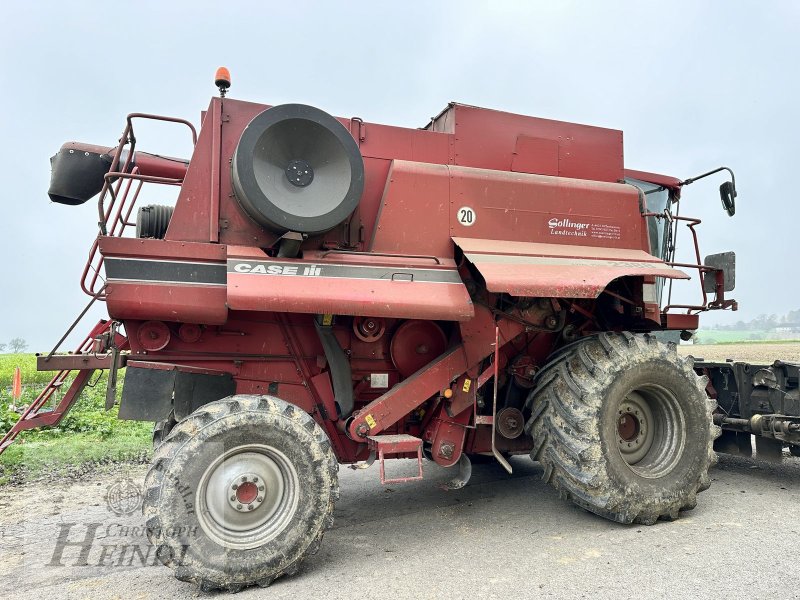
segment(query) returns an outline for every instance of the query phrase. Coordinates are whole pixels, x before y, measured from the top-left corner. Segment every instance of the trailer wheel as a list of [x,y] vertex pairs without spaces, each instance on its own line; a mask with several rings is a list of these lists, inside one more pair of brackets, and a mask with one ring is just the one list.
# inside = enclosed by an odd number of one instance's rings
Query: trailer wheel
[[677,518],[681,510],[694,508],[697,493],[709,487],[708,468],[717,461],[712,445],[721,430],[711,422],[714,403],[705,393],[706,379],[695,375],[692,358],[679,358],[674,346],[661,343],[649,335],[603,333],[574,344],[565,352],[560,352],[539,374],[526,404],[530,415],[525,431],[533,437],[534,448],[530,456],[544,466],[543,478],[576,504],[596,514],[621,523],[653,524],[660,518]]
[[338,497],[338,465],[327,436],[309,415],[298,407],[271,396],[238,395],[204,405],[175,426],[171,433],[155,451],[152,465],[146,477],[143,509],[149,539],[162,563],[173,568],[177,579],[195,583],[203,590],[224,589],[235,592],[254,583],[265,587],[282,575],[296,573],[302,560],[318,550],[324,531],[332,525],[334,503]]
[[157,448],[164,440],[166,438],[177,423],[173,412],[170,413],[166,420],[155,422],[152,435],[152,443],[153,449]]

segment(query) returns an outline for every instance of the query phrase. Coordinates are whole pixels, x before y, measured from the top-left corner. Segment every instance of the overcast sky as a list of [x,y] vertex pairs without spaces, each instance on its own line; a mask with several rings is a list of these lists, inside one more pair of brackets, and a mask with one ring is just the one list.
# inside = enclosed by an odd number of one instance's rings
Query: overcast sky
[[[140,111],[185,117],[195,122],[215,91],[212,78],[217,65],[228,65],[233,77],[232,97],[271,104],[302,101],[338,115],[403,126],[419,127],[452,100],[509,111],[624,130],[626,166],[685,178],[724,164],[735,169],[739,194],[737,215],[731,219],[722,211],[717,193],[720,178],[687,187],[681,212],[699,216],[702,254],[734,249],[738,254],[737,291],[741,311],[704,316],[706,323],[728,322],[800,308],[797,259],[798,200],[793,178],[799,171],[798,62],[800,55],[800,2],[556,2],[233,2],[73,2],[6,2],[0,55],[5,92],[0,99],[0,145],[2,292],[0,299],[0,343],[17,336],[27,339],[33,351],[48,350],[88,300],[79,290],[79,277],[96,231],[96,201],[75,208],[51,203],[47,197],[50,157],[67,139],[114,146],[129,112]],[[138,129],[141,149],[170,155],[188,156],[190,144],[183,130],[164,126]],[[100,313],[80,327],[83,336]]]

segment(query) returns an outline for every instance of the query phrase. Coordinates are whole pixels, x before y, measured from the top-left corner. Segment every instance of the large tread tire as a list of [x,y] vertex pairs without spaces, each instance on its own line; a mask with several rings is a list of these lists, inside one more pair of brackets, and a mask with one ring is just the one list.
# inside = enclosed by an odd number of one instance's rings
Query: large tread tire
[[[573,344],[565,351],[558,351],[537,376],[536,385],[528,397],[526,432],[533,437],[534,447],[530,456],[544,466],[543,479],[556,488],[561,496],[598,515],[620,523],[654,524],[659,518],[675,519],[680,511],[695,508],[697,493],[708,488],[710,481],[708,470],[717,460],[712,446],[721,429],[713,424],[712,415],[715,404],[705,393],[707,378],[695,375],[692,358],[679,358],[674,344],[662,344],[650,335],[603,333]],[[666,389],[674,399],[664,403],[675,406],[673,421],[683,434],[683,443],[668,442],[674,449],[658,455],[655,442],[641,464],[654,465],[652,471],[626,461],[620,449],[621,439],[618,430],[618,410],[631,392],[646,389],[661,397]],[[657,456],[673,456],[667,464]],[[660,439],[675,439],[663,432]]]
[[175,419],[174,412],[170,412],[170,414],[165,420],[156,422],[153,429],[152,436],[152,446],[155,450],[165,440],[177,423],[177,420]]
[[[237,395],[204,405],[175,426],[168,437],[155,449],[152,465],[146,477],[143,509],[148,537],[162,563],[172,568],[177,579],[194,583],[203,591],[222,589],[234,592],[251,585],[267,586],[280,576],[295,574],[304,558],[317,552],[325,531],[332,526],[334,505],[339,496],[338,479],[338,464],[326,433],[304,410],[272,396]],[[286,523],[268,541],[257,547],[242,549],[221,544],[204,528],[197,513],[201,512],[199,486],[214,463],[226,451],[255,444],[277,449],[288,459],[295,470],[299,484],[293,488],[297,496],[296,507]]]

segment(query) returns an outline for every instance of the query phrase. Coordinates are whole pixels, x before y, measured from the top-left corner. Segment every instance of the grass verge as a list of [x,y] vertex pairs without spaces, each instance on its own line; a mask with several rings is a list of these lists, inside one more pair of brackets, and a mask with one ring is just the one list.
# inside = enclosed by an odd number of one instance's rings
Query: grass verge
[[[68,477],[76,473],[86,473],[100,465],[118,463],[142,463],[150,460],[152,423],[117,420],[117,406],[109,411],[105,410],[106,379],[104,375],[86,387],[77,401],[58,426],[25,431],[0,456],[0,484],[16,484],[37,479]],[[4,434],[19,418],[20,410],[34,400],[38,394],[52,377],[52,373],[36,371],[34,355],[15,354],[11,355],[0,355],[0,434]],[[14,370],[19,365],[22,374],[23,394],[15,403],[11,396],[11,387]],[[63,394],[71,381],[70,380],[58,394]],[[120,372],[120,381],[124,381],[124,372]]]

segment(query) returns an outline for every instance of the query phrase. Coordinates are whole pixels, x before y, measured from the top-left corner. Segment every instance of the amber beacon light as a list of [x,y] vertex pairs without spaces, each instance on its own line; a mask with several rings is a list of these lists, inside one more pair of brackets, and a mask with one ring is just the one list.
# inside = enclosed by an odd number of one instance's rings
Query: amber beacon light
[[216,70],[215,77],[215,84],[219,89],[221,97],[225,97],[227,91],[231,85],[231,77],[228,68],[224,67],[220,67]]

